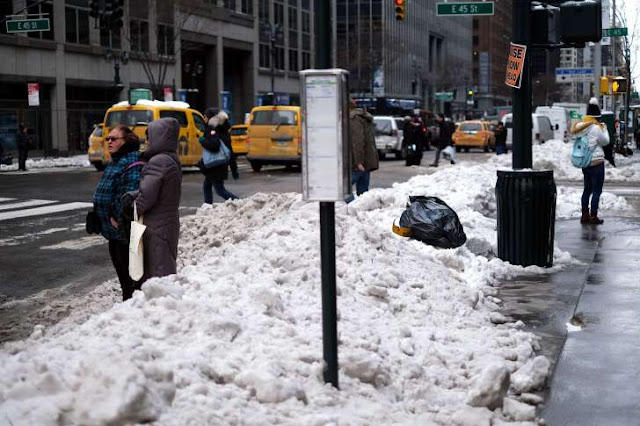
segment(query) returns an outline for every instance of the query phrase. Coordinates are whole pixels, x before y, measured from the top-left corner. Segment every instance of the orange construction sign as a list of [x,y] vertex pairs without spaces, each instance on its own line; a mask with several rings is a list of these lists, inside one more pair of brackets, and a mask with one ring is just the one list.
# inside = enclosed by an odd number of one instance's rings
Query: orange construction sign
[[523,70],[527,47],[522,45],[511,43],[510,45],[508,61],[506,72],[506,79],[505,83],[509,86],[516,88],[520,88],[521,84]]

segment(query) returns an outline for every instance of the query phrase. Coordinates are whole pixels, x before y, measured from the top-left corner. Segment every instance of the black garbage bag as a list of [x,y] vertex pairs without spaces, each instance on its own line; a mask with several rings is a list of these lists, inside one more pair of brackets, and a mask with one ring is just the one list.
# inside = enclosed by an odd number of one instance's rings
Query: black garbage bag
[[399,226],[403,228],[411,228],[411,237],[430,245],[442,248],[454,248],[462,246],[467,240],[463,227],[455,211],[449,207],[446,203],[437,197],[417,196],[410,196],[407,208],[400,217]]

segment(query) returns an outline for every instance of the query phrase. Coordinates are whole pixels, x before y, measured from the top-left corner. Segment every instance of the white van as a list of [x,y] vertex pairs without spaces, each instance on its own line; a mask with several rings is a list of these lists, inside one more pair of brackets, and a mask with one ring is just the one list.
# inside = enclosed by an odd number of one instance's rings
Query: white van
[[[536,114],[532,114],[532,143],[537,144],[545,143],[546,141],[554,139],[554,129],[549,118],[547,116]],[[507,131],[507,138],[506,143],[507,149],[511,149],[512,145],[513,131],[513,123],[512,112],[503,117],[502,121]]]
[[571,124],[571,119],[569,110],[563,107],[553,106],[554,107],[546,106],[538,106],[535,111],[536,114],[547,116],[550,120],[554,128],[554,139],[561,140],[565,142],[569,142],[569,135]]

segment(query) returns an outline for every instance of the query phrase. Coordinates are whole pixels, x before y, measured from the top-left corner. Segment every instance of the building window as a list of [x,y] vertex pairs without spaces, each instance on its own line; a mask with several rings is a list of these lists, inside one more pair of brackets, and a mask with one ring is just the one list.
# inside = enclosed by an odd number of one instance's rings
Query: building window
[[308,0],[302,0],[301,2],[301,6],[303,10],[309,10],[310,8],[310,1]]
[[107,47],[115,49],[121,49],[121,37],[120,28],[115,31],[111,31],[108,25],[101,20],[100,21],[100,46]]
[[295,30],[291,30],[290,32],[289,30],[289,46],[293,48],[297,48],[298,46],[298,34]]
[[288,9],[288,21],[289,29],[298,29],[297,11],[295,7],[290,6]]
[[235,11],[236,9],[236,1],[234,0],[224,0],[224,7],[231,10]]
[[293,71],[295,72],[299,71],[298,50],[294,49],[289,49],[289,71]]
[[264,68],[270,68],[270,48],[268,44],[263,44],[261,43],[259,47],[259,67]]
[[259,0],[259,20],[268,22],[270,21],[269,2],[268,0]]
[[275,69],[280,70],[285,70],[285,49],[282,47],[275,47],[274,55],[275,57]]
[[173,26],[168,25],[164,24],[158,24],[158,41],[158,54],[163,55],[170,56],[174,56],[174,30]]
[[[40,31],[27,33],[29,38],[35,38],[53,40],[54,38],[54,32],[53,5],[51,1],[47,1],[43,3],[38,4],[39,2],[35,0],[28,0],[27,5],[29,12],[27,13],[38,14],[47,14],[50,21],[50,31]],[[0,8],[0,16],[4,17],[5,15],[9,15],[13,13],[11,10],[11,2],[4,2],[8,4],[8,8],[9,12],[5,14],[1,13],[2,8]],[[6,24],[2,24],[3,34],[6,30]]]
[[145,52],[149,52],[149,30],[147,21],[135,19],[130,19],[130,27],[131,51]]
[[282,3],[278,2],[274,2],[274,20],[275,24],[280,24],[278,25],[284,26],[284,6]]
[[302,31],[308,33],[310,33],[310,16],[308,12],[303,12],[301,13],[302,21]]
[[[89,21],[88,8],[74,7],[67,6],[65,9],[65,18],[66,42],[80,44],[89,44],[90,40],[89,35]],[[73,3],[78,3],[77,1]]]
[[311,67],[311,56],[310,52],[304,52],[303,50],[302,55],[302,69],[310,69]]
[[253,0],[242,0],[241,8],[241,12],[244,14],[253,15]]

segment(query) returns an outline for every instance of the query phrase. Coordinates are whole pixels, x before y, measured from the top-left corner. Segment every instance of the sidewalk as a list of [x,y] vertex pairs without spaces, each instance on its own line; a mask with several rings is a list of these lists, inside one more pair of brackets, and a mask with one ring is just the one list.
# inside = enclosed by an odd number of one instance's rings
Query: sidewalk
[[[636,218],[606,218],[602,226],[582,226],[576,219],[556,222],[556,239],[560,248],[585,263],[560,272],[531,279],[515,279],[500,286],[500,296],[505,302],[504,313],[523,320],[533,332],[542,337],[543,354],[549,357],[555,368],[541,415],[550,426],[561,425],[638,425],[640,417],[640,288],[640,221]],[[582,330],[567,332],[567,324],[573,316],[573,323],[582,326]]]

